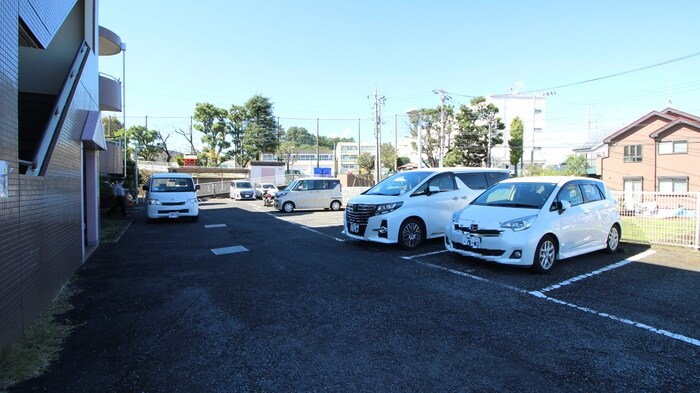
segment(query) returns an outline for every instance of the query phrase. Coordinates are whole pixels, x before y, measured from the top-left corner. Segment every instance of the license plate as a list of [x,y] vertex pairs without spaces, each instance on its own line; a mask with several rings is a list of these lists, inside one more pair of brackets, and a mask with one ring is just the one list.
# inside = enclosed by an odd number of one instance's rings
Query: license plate
[[480,246],[481,238],[475,235],[471,234],[463,234],[462,239],[462,243],[466,246],[473,248],[480,248]]
[[170,212],[168,216],[170,218],[178,218],[179,216],[180,215],[176,212]]
[[356,233],[360,231],[360,225],[357,223],[350,223],[350,232]]

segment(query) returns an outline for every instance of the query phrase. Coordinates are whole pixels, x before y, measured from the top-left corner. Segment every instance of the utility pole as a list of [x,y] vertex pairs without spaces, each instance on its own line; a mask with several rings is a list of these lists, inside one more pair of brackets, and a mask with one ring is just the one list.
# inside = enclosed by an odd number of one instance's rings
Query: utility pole
[[385,97],[378,94],[376,86],[375,88],[375,94],[374,96],[375,100],[374,104],[375,116],[375,132],[376,146],[375,169],[375,184],[379,183],[381,179],[381,160],[380,156],[381,152],[381,107],[384,103]]
[[441,169],[444,165],[445,143],[446,136],[445,135],[445,129],[444,108],[445,100],[451,98],[448,96],[446,96],[446,92],[442,89],[435,89],[432,93],[438,94],[440,99],[440,121],[441,125],[439,139],[440,146],[439,155],[439,166]]

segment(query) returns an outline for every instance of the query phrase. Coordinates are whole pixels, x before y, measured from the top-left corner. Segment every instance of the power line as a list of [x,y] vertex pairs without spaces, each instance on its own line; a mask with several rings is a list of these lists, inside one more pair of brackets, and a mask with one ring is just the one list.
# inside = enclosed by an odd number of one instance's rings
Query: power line
[[677,58],[654,64],[634,69],[616,73],[600,77],[590,79],[582,81],[571,83],[541,89],[526,91],[522,92],[522,94],[533,93],[538,92],[543,90],[558,89],[584,84],[611,78],[645,70],[676,62],[688,59],[693,57],[700,56],[700,52],[694,53]]

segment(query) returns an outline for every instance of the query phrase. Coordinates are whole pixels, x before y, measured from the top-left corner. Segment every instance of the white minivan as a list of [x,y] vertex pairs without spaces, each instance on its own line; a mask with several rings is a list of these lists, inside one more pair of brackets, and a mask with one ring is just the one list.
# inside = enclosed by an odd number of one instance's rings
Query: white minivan
[[397,173],[386,179],[347,202],[344,218],[344,234],[353,239],[364,240],[382,243],[398,243],[403,249],[416,249],[426,239],[444,236],[445,227],[450,220],[454,212],[463,208],[490,186],[510,177],[510,172],[506,169],[476,168],[425,168]]
[[146,201],[148,224],[159,218],[163,218],[176,219],[182,217],[189,217],[192,222],[198,221],[198,202],[196,192],[201,186],[195,185],[191,175],[184,173],[154,173],[150,178],[147,184],[142,187],[147,193]]
[[342,205],[342,187],[339,179],[335,178],[319,177],[311,177],[307,178],[300,178],[293,181],[282,191],[278,192],[275,197],[275,209],[289,213],[297,209],[329,209],[335,211],[339,210]]

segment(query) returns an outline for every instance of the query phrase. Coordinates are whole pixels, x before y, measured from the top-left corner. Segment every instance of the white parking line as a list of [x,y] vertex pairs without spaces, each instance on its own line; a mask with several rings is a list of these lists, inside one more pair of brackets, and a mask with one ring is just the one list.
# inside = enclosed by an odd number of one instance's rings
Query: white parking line
[[623,266],[628,264],[639,260],[651,255],[655,253],[656,251],[649,249],[645,251],[635,255],[622,261],[616,263],[591,272],[580,275],[542,289],[541,288],[540,292],[547,292],[558,289],[562,287],[582,280],[586,278],[592,277],[600,274]]
[[447,250],[443,250],[439,251],[421,254],[410,256],[404,256],[401,258],[408,260],[410,260],[423,257],[428,256],[434,255],[442,253],[447,252]]
[[700,347],[700,340],[647,325],[643,323],[631,320],[606,313],[601,312],[588,308],[547,296],[539,291],[533,291],[528,293],[540,299],[551,301],[558,304],[563,305],[588,313],[629,325],[657,334],[684,342],[688,344]]
[[[516,292],[533,296],[537,298],[549,301],[591,314],[645,330],[649,332],[684,342],[693,346],[700,347],[700,340],[647,325],[643,323],[601,312],[585,307],[563,301],[546,295],[541,291],[529,291],[505,284],[500,283],[462,271],[448,268],[430,263],[417,261],[417,263],[427,267],[438,269],[444,271],[463,277],[491,284],[512,290]],[[652,254],[641,253],[627,259],[631,262]],[[420,256],[419,255],[410,257],[401,257],[409,261]],[[438,254],[440,252],[422,254],[424,256]]]
[[339,242],[343,242],[346,240],[344,239],[335,237],[324,233],[319,231],[305,226],[300,224],[296,224],[298,225],[302,228],[309,231],[313,232],[322,236],[330,238]]

